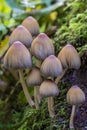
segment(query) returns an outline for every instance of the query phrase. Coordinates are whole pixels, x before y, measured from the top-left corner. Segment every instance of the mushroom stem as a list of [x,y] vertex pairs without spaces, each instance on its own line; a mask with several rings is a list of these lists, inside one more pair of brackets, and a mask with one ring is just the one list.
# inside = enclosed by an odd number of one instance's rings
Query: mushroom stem
[[[48,106],[49,116],[52,118],[54,118],[55,115],[54,110],[54,101],[53,97],[48,97]],[[50,78],[53,80],[53,78],[51,76]]]
[[24,93],[28,103],[29,103],[31,107],[34,107],[34,103],[32,99],[31,98],[26,85],[23,74],[22,70],[18,70],[20,78],[20,82],[21,82]]
[[[34,96],[35,104],[37,111],[39,109],[39,105],[41,101],[41,98],[39,90],[39,88],[41,87],[38,86],[34,87]],[[40,68],[42,61],[38,60],[37,64],[35,65],[39,68]]]
[[39,104],[41,99],[39,90],[40,86],[35,86],[34,89],[34,97],[36,109],[39,110]]
[[54,113],[54,101],[53,97],[48,97],[48,109],[50,117],[53,118],[55,114]]
[[73,119],[74,121],[75,110],[76,106],[74,104],[72,107],[72,112],[71,113],[69,125],[70,129],[74,128]]
[[62,78],[66,72],[67,70],[67,68],[65,68],[60,76],[58,76],[55,80],[55,82],[57,85]]

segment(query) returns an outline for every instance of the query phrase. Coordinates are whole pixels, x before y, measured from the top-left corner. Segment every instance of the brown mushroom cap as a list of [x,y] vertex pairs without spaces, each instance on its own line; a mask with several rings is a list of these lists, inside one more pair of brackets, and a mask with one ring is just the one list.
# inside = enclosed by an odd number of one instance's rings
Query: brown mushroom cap
[[31,46],[32,40],[32,35],[30,33],[24,26],[21,25],[17,27],[12,33],[9,40],[9,45],[12,45],[15,41],[19,41],[23,43],[27,48]]
[[33,41],[31,47],[31,51],[34,56],[40,60],[43,60],[50,55],[53,55],[54,53],[54,47],[51,41],[48,36],[44,33],[40,33]]
[[52,55],[51,55],[47,57],[43,62],[41,66],[41,71],[42,75],[47,77],[51,76],[52,77],[56,77],[62,74],[62,66],[60,61],[56,56]]
[[47,97],[54,96],[58,96],[59,92],[58,87],[55,83],[54,81],[48,79],[48,80],[43,81],[40,87],[40,93],[41,97]]
[[39,33],[39,25],[36,19],[31,16],[30,16],[25,19],[24,20],[22,23],[22,25],[26,27],[32,35],[33,36],[37,36]]
[[40,71],[40,69],[36,67],[32,69],[29,73],[27,77],[27,83],[28,85],[37,86],[41,84],[43,79],[42,79]]
[[85,100],[85,95],[83,91],[76,85],[73,86],[68,90],[67,95],[67,102],[72,105],[77,105],[83,103]]
[[59,51],[58,57],[60,60],[64,68],[68,68],[79,69],[81,65],[80,57],[79,56],[76,50],[72,45],[68,44],[64,47],[63,48],[60,52]]
[[4,60],[4,65],[5,67],[10,69],[10,68],[14,69],[18,69],[29,68],[32,66],[31,55],[28,50],[20,41],[17,41],[13,43],[10,47],[5,55]]

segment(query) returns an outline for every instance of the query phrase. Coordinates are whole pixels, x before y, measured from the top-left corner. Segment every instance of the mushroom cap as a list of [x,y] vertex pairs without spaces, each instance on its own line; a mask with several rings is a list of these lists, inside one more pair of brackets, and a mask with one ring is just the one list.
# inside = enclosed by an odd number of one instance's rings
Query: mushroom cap
[[41,72],[43,76],[50,77],[51,76],[52,77],[56,77],[62,74],[62,66],[60,61],[56,56],[52,55],[51,55],[47,57],[43,62],[41,66]]
[[41,97],[47,97],[54,96],[58,96],[59,92],[58,87],[55,82],[49,79],[44,81],[43,81],[40,87],[40,93]]
[[50,55],[53,55],[54,53],[54,47],[51,41],[48,36],[44,33],[40,33],[33,41],[31,47],[31,51],[34,56],[40,60],[43,60]]
[[22,23],[22,25],[26,27],[32,35],[33,36],[37,36],[39,33],[39,25],[36,19],[31,16],[30,16],[25,19],[24,20]]
[[0,90],[1,92],[5,92],[6,91],[8,87],[8,83],[0,79]]
[[27,48],[19,41],[17,41],[13,43],[10,47],[5,55],[4,60],[4,65],[5,67],[11,69],[9,68],[16,69],[30,68],[32,65],[31,55]]
[[79,56],[76,50],[72,45],[68,44],[64,47],[63,47],[61,51],[59,52],[58,57],[60,60],[64,68],[68,68],[79,69],[81,65],[81,61]]
[[27,83],[28,85],[37,86],[41,84],[43,79],[42,79],[40,71],[40,69],[36,67],[32,69],[29,73],[27,77]]
[[23,26],[22,25],[18,26],[17,28],[15,28],[10,37],[9,41],[9,45],[12,45],[15,41],[19,41],[22,42],[28,49],[30,47],[33,39],[32,40],[32,36],[31,33]]
[[83,103],[85,100],[85,95],[83,91],[76,85],[73,86],[68,90],[67,95],[67,102],[72,105],[77,105]]

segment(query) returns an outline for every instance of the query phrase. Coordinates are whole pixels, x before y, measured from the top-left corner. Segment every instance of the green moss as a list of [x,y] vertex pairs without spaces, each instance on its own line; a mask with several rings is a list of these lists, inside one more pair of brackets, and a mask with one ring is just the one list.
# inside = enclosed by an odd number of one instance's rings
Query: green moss
[[[9,120],[7,116],[7,120],[5,121],[5,125],[3,121],[1,121],[0,126],[0,130],[4,130],[2,129],[9,130],[65,130],[65,127],[67,130],[67,125],[69,122],[69,115],[67,114],[67,110],[66,95],[67,89],[65,88],[66,84],[67,83],[60,83],[60,93],[58,97],[55,97],[55,115],[56,115],[53,119],[49,118],[49,114],[47,104],[47,100],[46,98],[42,100],[41,104],[40,105],[40,110],[33,109],[28,106],[29,105],[23,106],[19,109],[17,110],[11,110]],[[2,113],[0,112],[1,116],[3,114],[5,117],[6,113]]]
[[[85,1],[78,0],[73,2],[71,1],[72,2],[67,2],[66,6],[63,10],[63,14],[64,13],[62,18],[61,18],[61,22],[58,20],[60,26],[59,27],[58,31],[56,32],[53,41],[54,39],[54,42],[56,53],[57,54],[63,46],[69,43],[74,45],[78,50],[79,51],[78,47],[79,48],[80,47],[81,48],[82,46],[82,49],[84,45],[84,48],[87,43],[86,40],[87,42],[87,3],[86,5],[87,1],[83,0]],[[65,23],[61,25],[60,23],[64,23],[63,22]],[[62,17],[60,15],[58,16]]]

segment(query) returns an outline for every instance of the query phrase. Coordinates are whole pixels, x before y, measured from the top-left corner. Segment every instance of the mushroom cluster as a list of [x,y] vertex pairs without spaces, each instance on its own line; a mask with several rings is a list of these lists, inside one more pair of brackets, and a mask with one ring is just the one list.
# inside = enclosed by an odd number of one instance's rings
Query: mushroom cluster
[[[39,109],[39,105],[41,101],[44,97],[48,97],[48,109],[50,117],[54,118],[54,101],[53,96],[58,96],[59,92],[58,82],[59,82],[66,72],[67,70],[72,68],[76,70],[80,68],[81,64],[80,58],[76,50],[72,45],[68,44],[64,46],[60,52],[59,51],[58,57],[55,56],[55,52],[54,47],[50,38],[44,33],[38,33],[40,32],[39,25],[36,19],[31,16],[28,16],[22,23],[22,24],[15,28],[12,33],[9,40],[9,49],[8,49],[6,54],[5,54],[3,63],[5,68],[10,69],[17,70],[18,73],[20,78],[20,82],[22,86],[27,101],[31,107],[36,107],[37,111]],[[71,87],[67,93],[67,102],[72,105],[72,111],[70,119],[70,128],[74,128],[73,121],[75,106],[85,101],[85,95],[83,91],[77,86],[79,85],[75,85]],[[34,86],[34,102],[32,99],[29,92],[27,85],[30,86]],[[28,72],[26,71],[25,71],[27,75],[26,82],[23,76],[23,72],[27,67]],[[32,59],[35,58],[37,62],[34,64]]]

